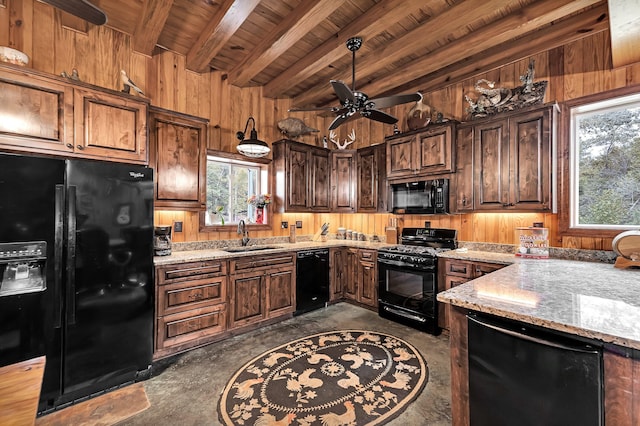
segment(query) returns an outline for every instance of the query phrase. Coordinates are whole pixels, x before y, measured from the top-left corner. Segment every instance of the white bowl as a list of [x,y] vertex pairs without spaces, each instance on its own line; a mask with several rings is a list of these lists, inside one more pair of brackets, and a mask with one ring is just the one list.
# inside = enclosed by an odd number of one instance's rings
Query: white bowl
[[29,57],[24,53],[18,50],[8,47],[4,46],[0,46],[0,62],[4,62],[23,66],[27,65],[29,61]]

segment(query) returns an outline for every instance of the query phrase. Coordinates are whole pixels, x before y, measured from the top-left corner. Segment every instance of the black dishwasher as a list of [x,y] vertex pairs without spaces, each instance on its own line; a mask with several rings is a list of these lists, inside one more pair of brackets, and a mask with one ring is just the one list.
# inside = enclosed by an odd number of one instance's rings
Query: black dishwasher
[[293,315],[299,315],[306,312],[320,308],[325,307],[329,299],[329,249],[316,249],[314,250],[299,251],[297,254],[296,279],[296,310]]
[[575,336],[569,336],[526,324],[506,320],[472,312],[468,317],[469,401],[470,424],[475,426],[528,425],[578,425],[583,426],[603,424],[603,364],[602,347]]

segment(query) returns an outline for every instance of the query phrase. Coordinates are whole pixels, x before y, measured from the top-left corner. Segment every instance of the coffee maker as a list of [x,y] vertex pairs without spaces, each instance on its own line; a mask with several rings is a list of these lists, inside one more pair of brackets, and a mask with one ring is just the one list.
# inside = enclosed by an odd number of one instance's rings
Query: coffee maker
[[156,226],[154,229],[154,256],[164,256],[171,255],[171,226]]

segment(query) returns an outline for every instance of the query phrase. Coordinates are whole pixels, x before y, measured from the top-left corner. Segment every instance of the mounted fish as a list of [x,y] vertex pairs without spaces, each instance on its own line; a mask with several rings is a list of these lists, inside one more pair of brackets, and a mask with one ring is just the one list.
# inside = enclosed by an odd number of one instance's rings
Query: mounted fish
[[320,131],[306,125],[303,120],[297,118],[289,117],[288,118],[278,121],[277,126],[284,135],[291,139],[294,139],[302,135],[314,133]]

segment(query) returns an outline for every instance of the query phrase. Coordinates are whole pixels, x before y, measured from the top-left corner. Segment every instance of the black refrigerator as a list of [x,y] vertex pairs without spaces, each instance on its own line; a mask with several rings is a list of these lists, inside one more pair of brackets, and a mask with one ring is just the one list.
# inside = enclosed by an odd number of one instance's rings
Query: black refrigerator
[[153,344],[153,178],[151,169],[143,166],[87,160],[71,160],[0,154],[0,362],[0,367],[45,354],[46,362],[39,407],[42,413],[148,377],[151,371]]

